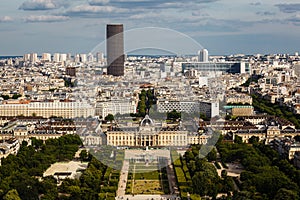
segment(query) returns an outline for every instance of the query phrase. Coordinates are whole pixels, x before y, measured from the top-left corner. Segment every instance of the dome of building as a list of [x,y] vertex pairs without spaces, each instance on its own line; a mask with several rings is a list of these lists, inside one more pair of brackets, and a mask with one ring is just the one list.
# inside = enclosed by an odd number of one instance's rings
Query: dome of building
[[146,115],[144,119],[142,120],[140,125],[143,126],[153,126],[154,124],[153,120],[148,116],[150,115]]

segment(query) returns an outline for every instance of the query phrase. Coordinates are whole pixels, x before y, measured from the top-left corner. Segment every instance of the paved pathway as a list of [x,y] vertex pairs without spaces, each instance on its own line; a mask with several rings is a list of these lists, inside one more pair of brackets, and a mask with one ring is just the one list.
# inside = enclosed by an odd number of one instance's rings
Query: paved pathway
[[176,181],[176,177],[174,171],[173,166],[171,162],[171,159],[168,159],[167,172],[168,179],[169,183],[169,186],[171,194],[176,194],[176,193],[178,194],[179,193]]
[[131,195],[125,195],[121,197],[117,197],[114,199],[119,200],[169,200],[167,199],[174,200],[179,200],[179,198],[175,195],[133,195],[135,196]]
[[117,192],[117,196],[124,196],[126,192],[126,186],[128,177],[129,165],[129,161],[125,160],[124,159],[122,169],[121,171],[119,183]]

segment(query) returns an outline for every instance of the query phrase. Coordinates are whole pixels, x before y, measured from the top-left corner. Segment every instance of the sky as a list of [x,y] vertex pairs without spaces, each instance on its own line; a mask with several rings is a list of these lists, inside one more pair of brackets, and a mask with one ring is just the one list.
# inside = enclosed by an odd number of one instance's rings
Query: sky
[[[287,53],[292,54],[300,50],[300,0],[281,1],[277,0],[190,0],[144,0],[0,0],[0,55],[21,55],[32,52],[40,54],[44,52],[55,53],[87,53],[93,50],[97,45],[105,40],[106,23],[124,23],[125,38],[131,36],[130,41],[136,38],[139,41],[147,39],[165,47],[177,53],[179,48],[190,49],[190,53],[196,53],[194,48],[190,48],[189,42],[184,42],[187,36],[200,47],[207,48],[211,55],[252,54]],[[160,30],[166,30],[161,33],[167,35],[182,35],[185,39],[170,40],[165,36],[157,36],[152,40],[154,29],[149,29],[144,27],[156,27]],[[140,30],[144,30],[140,36],[134,31],[130,33],[130,30]],[[125,47],[130,45],[125,42]]]

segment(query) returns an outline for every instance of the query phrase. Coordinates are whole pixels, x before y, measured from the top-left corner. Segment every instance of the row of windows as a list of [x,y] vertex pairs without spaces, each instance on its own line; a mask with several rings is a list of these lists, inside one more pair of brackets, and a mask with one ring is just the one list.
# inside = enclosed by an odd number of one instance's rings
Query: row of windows
[[3,109],[8,108],[24,109],[29,108],[35,108],[50,109],[54,109],[67,108],[72,109],[76,108],[77,110],[79,108],[83,109],[92,108],[91,106],[82,104],[59,104],[61,105],[54,104],[48,103],[50,104],[25,104],[27,105],[21,104],[4,104],[0,105]]
[[33,114],[31,113],[34,113],[38,115],[45,116],[57,115],[58,116],[84,116],[93,115],[93,112],[91,112],[88,110],[52,110],[32,109],[29,110],[25,109],[20,110],[10,109],[3,109],[5,110],[0,110],[0,113],[2,113],[2,115],[10,116],[25,115],[29,116]]
[[[185,140],[186,138],[186,136],[181,135],[178,135],[174,136],[158,136],[158,140],[166,140],[164,139],[168,140],[173,138],[173,140],[183,140],[181,139]],[[108,136],[109,141],[110,140],[112,139],[115,140],[125,140],[132,139],[137,138],[135,139],[140,139],[140,137],[132,136]],[[156,137],[154,136],[143,136],[145,137],[141,137],[141,139],[152,138]]]
[[[108,145],[115,145],[113,146],[124,145],[135,146],[135,145],[139,146],[142,145],[138,143],[133,141],[118,141],[114,142],[109,142]],[[163,142],[159,142],[156,144],[152,143],[151,145],[167,146],[168,145],[183,145],[181,146],[188,144],[184,141],[180,141],[174,142],[170,141],[167,141]],[[145,146],[145,143],[144,144]]]
[[[161,142],[165,142],[168,141],[175,142],[186,141],[185,137],[184,139],[159,139],[155,141]],[[138,141],[140,140],[134,139],[124,140],[120,140],[113,138],[111,139],[109,139],[109,141],[114,142],[120,142],[124,141],[127,142],[134,141]],[[154,141],[155,140],[150,140],[145,139],[143,140],[140,141]]]

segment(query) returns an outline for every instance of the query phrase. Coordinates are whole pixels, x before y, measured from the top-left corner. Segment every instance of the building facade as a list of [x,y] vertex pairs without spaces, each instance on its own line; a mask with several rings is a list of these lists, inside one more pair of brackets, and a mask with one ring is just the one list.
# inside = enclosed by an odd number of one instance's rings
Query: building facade
[[106,132],[106,137],[107,145],[115,146],[122,147],[120,146],[135,147],[153,147],[176,146],[185,147],[192,144],[206,144],[207,142],[208,136],[201,133],[196,132],[192,133],[186,130],[182,129],[178,126],[159,126],[152,121],[147,115],[141,122],[139,126],[116,128],[111,129]]
[[15,103],[3,102],[0,106],[0,112],[2,116],[39,116],[47,118],[54,116],[62,117],[64,118],[68,118],[85,117],[94,116],[95,112],[95,108],[87,103],[81,102],[66,102],[55,101],[51,102],[29,102]]
[[211,118],[218,116],[220,114],[219,103],[220,102],[205,102],[201,101],[200,103],[199,101],[199,107],[200,113],[205,114],[206,117]]
[[108,24],[107,27],[107,67],[108,65],[107,70],[108,75],[119,76],[123,76],[124,74],[124,59],[125,61],[124,52],[124,42],[123,29],[123,25],[121,24]]
[[211,118],[219,115],[219,103],[217,102],[212,102],[206,101],[208,102],[200,101],[189,101],[169,100],[164,100],[162,99],[157,101],[157,104],[158,112],[166,113],[167,112],[173,112],[171,111],[175,110],[178,112],[194,113],[197,112],[205,114],[207,117]]
[[[18,152],[20,148],[20,144],[18,140],[15,138],[10,138],[6,140],[2,140],[0,143],[0,158],[4,158],[11,154],[16,155]],[[1,164],[1,160],[0,162]]]
[[188,70],[194,69],[198,71],[199,71],[224,72],[228,73],[239,74],[246,73],[251,74],[251,71],[249,63],[243,62],[190,62],[188,63],[182,63],[182,71],[183,73],[187,71]]
[[106,101],[104,102],[98,102],[96,106],[96,113],[94,113],[98,116],[106,117],[109,114],[115,115],[118,114],[127,114],[136,113],[137,108],[135,102],[136,101]]
[[171,111],[175,110],[178,112],[184,112],[188,113],[199,112],[199,102],[193,101],[186,101],[168,100],[161,99],[157,101],[157,104],[158,112],[164,113],[169,112],[173,112]]
[[199,51],[198,54],[199,58],[198,56],[198,61],[201,62],[208,62],[209,61],[208,50],[207,49],[203,49]]

